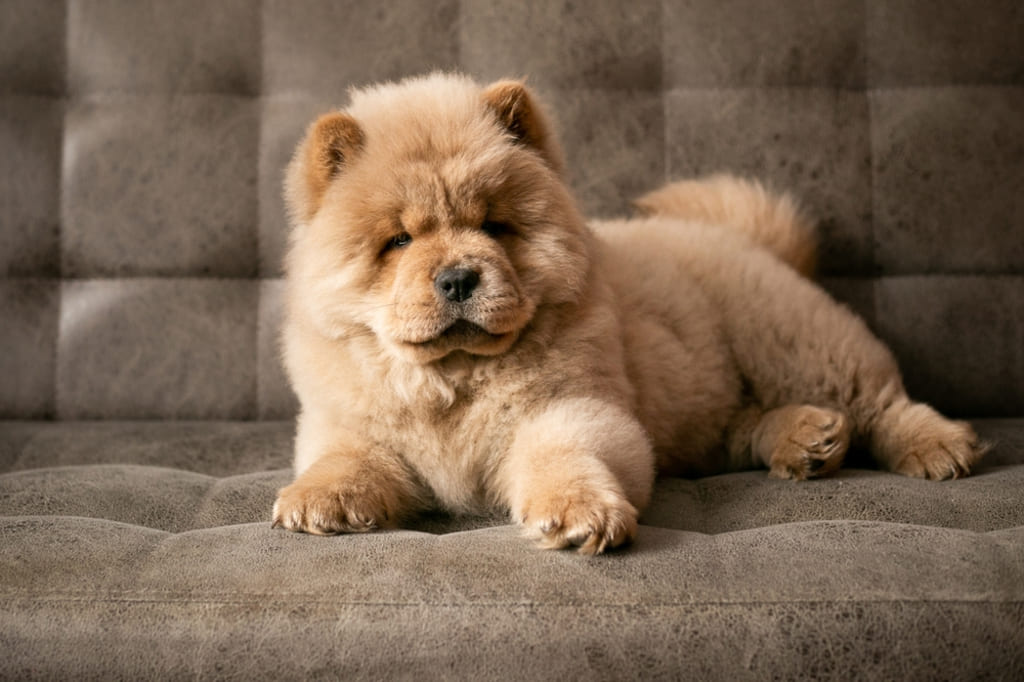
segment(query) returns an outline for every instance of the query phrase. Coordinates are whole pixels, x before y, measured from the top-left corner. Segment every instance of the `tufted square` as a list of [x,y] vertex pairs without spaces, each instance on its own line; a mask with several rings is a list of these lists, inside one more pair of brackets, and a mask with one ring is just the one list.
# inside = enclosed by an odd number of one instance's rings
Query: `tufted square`
[[280,280],[263,280],[260,285],[258,332],[258,409],[260,419],[292,419],[298,410],[298,400],[291,388],[283,367],[281,351],[280,333],[282,321],[284,298],[284,282]]
[[258,282],[229,280],[142,280],[67,281],[63,284],[58,347],[57,386],[57,414],[62,418],[205,418],[244,419],[256,416],[256,383]]
[[870,83],[875,86],[974,84],[1024,84],[1024,62],[1020,47],[1024,41],[1024,6],[1017,0],[987,0],[983,3],[967,0],[903,0],[899,3],[888,0],[866,0],[866,30],[869,49],[868,69]]
[[6,0],[0,3],[0,92],[14,92],[53,95],[63,94],[65,87],[65,64],[66,0]]
[[61,145],[63,118],[63,106],[60,100],[36,96],[0,95],[0,276],[56,276],[59,272],[59,236]]
[[52,280],[22,280],[0,279],[0,418],[45,418],[54,415],[54,384],[58,312],[59,308],[59,282]]
[[267,0],[264,5],[263,62],[263,92],[274,94],[284,92],[309,92],[341,98],[349,86],[367,84],[436,69],[453,69],[457,64],[457,47],[458,3],[454,0],[423,2],[416,0],[398,0],[386,3],[372,3],[349,0],[338,2],[321,2],[317,0]]
[[65,276],[188,275],[251,276],[257,272],[257,161],[258,111],[253,100],[221,95],[180,96],[175,98],[104,95],[76,101],[68,115],[65,148],[62,261]]
[[764,89],[674,90],[666,95],[666,146],[668,174],[674,178],[728,171],[762,179],[775,188],[794,193],[820,222],[822,236],[821,271],[828,274],[862,274],[872,269],[872,232],[870,208],[870,137],[867,99],[864,93],[812,88],[768,88]]
[[759,0],[745,0],[726,2],[719,0],[695,0],[687,2],[665,2],[664,26],[665,87],[816,86],[859,88],[865,84],[864,3],[845,0],[790,0],[774,3],[769,11],[760,11],[765,5]]
[[260,89],[260,3],[246,0],[76,0],[69,3],[68,38],[69,88],[74,92],[113,91],[148,92],[216,92],[236,94],[256,94]]
[[635,0],[627,4],[611,0],[594,0],[584,3],[562,0],[524,4],[518,0],[463,0],[459,31],[462,68],[484,79],[527,76],[531,84],[562,88],[593,88],[658,90],[662,83],[661,37],[662,10],[660,0]]
[[1020,272],[1024,267],[1024,237],[1020,222],[1024,209],[1024,88],[955,87],[881,90],[871,94],[874,203],[879,264],[884,272],[896,274],[956,272]]
[[963,416],[989,415],[996,416],[1020,415],[1024,409],[1024,276],[990,277],[968,276],[961,277],[884,277],[876,283],[877,326],[880,335],[891,347],[899,359],[909,393],[951,413]]
[[664,182],[664,114],[661,97],[655,93],[640,91],[584,90],[546,90],[541,94],[553,113],[566,157],[568,178],[583,213],[588,216],[612,217],[631,213],[630,201]]

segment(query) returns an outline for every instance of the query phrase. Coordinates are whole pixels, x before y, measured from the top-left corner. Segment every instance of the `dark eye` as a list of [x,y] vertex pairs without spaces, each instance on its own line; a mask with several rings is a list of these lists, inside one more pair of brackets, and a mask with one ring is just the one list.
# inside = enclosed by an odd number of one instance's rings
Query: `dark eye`
[[495,221],[487,220],[482,225],[482,230],[490,236],[495,238],[505,235],[513,234],[514,230],[507,224]]
[[404,247],[411,243],[412,239],[411,235],[405,232],[402,232],[391,239],[387,242],[381,252],[384,253],[394,249],[399,249]]

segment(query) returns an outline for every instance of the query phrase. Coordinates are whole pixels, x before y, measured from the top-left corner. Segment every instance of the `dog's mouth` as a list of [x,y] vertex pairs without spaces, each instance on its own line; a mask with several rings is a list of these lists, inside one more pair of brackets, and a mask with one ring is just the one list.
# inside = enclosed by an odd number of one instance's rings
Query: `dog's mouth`
[[435,360],[459,349],[474,355],[490,356],[501,354],[508,349],[518,336],[517,330],[500,333],[491,332],[480,325],[464,319],[458,319],[434,337],[423,341],[407,342],[406,347],[415,352],[419,362]]
[[389,336],[402,356],[418,364],[429,363],[453,353],[463,353],[473,356],[498,356],[511,349],[525,329],[533,314],[534,306],[527,300],[509,295],[492,297],[474,297],[467,303],[445,306],[409,304],[396,310],[389,310],[390,324],[385,325],[393,330]]
[[509,334],[496,334],[489,332],[481,326],[464,319],[459,319],[443,330],[440,334],[433,338],[415,345],[427,347],[442,343],[446,345],[459,347],[472,346],[480,343],[501,340]]

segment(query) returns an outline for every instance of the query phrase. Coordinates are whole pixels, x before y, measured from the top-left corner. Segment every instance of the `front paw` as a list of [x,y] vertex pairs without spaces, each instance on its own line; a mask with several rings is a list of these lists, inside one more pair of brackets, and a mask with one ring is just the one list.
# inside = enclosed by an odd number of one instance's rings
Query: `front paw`
[[339,482],[326,483],[304,481],[300,479],[281,490],[273,508],[273,527],[281,527],[292,531],[323,535],[364,532],[392,525],[395,514],[389,506],[388,495],[383,491],[376,491]]
[[569,489],[537,494],[530,497],[519,514],[521,522],[544,548],[557,549],[576,546],[582,554],[598,554],[627,543],[636,536],[638,511],[620,492],[588,487],[581,485]]

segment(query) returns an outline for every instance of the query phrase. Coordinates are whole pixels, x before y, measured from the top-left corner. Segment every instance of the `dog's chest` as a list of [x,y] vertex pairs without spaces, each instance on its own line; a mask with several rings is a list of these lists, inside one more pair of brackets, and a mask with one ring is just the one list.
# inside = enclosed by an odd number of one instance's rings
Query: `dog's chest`
[[446,409],[405,410],[388,435],[390,443],[429,488],[445,508],[468,511],[478,511],[486,507],[493,498],[489,493],[492,480],[511,442],[510,411],[507,406],[489,404],[485,401],[466,403],[461,401]]

